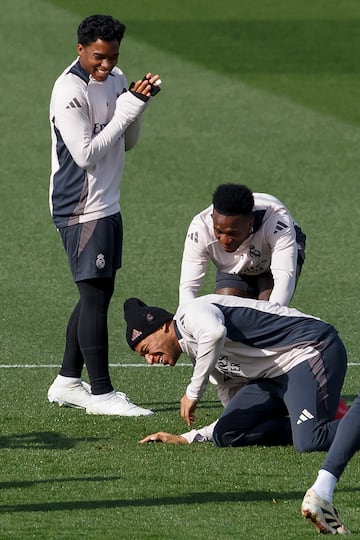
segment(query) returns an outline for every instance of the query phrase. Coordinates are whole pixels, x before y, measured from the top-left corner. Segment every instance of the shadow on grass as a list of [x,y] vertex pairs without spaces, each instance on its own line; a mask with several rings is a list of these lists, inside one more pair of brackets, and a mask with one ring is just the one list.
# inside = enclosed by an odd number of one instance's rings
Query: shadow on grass
[[[0,513],[33,512],[44,512],[84,510],[93,510],[138,507],[153,507],[177,505],[189,505],[189,506],[213,503],[240,503],[268,501],[275,504],[280,501],[296,500],[301,501],[304,494],[303,490],[299,491],[285,492],[254,491],[224,492],[202,492],[188,493],[183,495],[152,498],[128,499],[101,500],[87,501],[70,501],[7,505],[0,506]],[[357,489],[351,489],[350,492],[357,492]]]
[[42,484],[54,483],[58,482],[62,484],[66,482],[94,482],[113,481],[118,480],[122,477],[116,476],[105,477],[99,476],[101,477],[79,477],[61,478],[57,478],[40,480],[36,480],[0,482],[0,489],[26,488],[31,487],[35,485]]
[[64,434],[53,432],[31,432],[29,433],[13,434],[5,436],[0,436],[0,448],[22,449],[69,449],[74,447],[78,442],[87,441],[97,441],[98,439],[94,437],[71,438],[63,435]]
[[[160,412],[169,412],[173,411],[179,414],[180,403],[179,401],[175,402],[167,402],[161,401],[163,402],[152,402],[144,405],[149,407],[157,413]],[[221,403],[218,401],[201,401],[199,406],[203,409],[208,409],[210,410],[215,409],[219,410],[221,407]]]

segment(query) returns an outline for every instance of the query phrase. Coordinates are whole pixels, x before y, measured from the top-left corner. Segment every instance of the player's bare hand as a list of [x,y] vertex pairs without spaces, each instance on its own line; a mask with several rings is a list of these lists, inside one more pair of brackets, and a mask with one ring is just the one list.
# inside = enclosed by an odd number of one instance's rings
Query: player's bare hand
[[184,419],[188,426],[190,426],[194,423],[195,419],[195,414],[194,414],[197,404],[197,403],[189,399],[185,394],[182,398],[180,402],[180,412],[183,419]]
[[188,444],[188,443],[187,439],[181,436],[172,434],[165,432],[158,432],[147,436],[143,439],[138,442],[142,443],[157,442],[161,442],[169,444]]

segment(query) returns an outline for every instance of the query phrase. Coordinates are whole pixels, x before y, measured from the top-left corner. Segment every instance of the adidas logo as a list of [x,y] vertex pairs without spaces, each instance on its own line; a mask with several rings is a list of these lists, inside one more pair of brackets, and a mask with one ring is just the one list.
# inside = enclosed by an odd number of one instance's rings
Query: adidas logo
[[142,331],[135,329],[133,329],[131,335],[131,341],[135,341],[138,337],[142,335]]
[[72,99],[66,107],[67,109],[74,108],[81,108],[81,105],[77,98],[76,97]]
[[198,232],[196,232],[188,234],[188,238],[196,243],[198,243]]
[[314,418],[314,417],[307,409],[303,409],[303,411],[301,412],[297,421],[297,425],[298,425],[308,420],[310,420]]
[[274,233],[275,234],[284,230],[288,228],[288,225],[278,220],[275,228]]

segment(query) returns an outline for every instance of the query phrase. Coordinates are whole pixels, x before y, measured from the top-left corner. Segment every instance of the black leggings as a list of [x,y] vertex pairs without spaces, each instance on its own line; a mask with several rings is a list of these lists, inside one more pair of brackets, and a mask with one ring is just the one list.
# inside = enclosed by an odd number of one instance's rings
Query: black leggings
[[330,472],[339,479],[348,463],[354,454],[360,450],[360,393],[354,401],[349,410],[339,424],[335,437],[331,446],[320,469],[324,469]]
[[110,301],[114,291],[115,278],[99,278],[78,282],[77,286],[80,294],[80,298],[71,315],[67,325],[65,350],[60,374],[69,377],[81,377],[81,373],[85,363],[88,372],[92,394],[103,394],[113,390],[110,379],[108,363],[108,334],[107,317]]

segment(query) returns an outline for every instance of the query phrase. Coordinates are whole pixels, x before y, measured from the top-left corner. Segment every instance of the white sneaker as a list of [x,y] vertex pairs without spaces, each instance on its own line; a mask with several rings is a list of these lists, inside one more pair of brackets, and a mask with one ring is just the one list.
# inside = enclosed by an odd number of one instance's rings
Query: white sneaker
[[98,396],[92,396],[86,408],[86,412],[89,414],[100,415],[135,416],[148,416],[154,414],[151,410],[139,407],[132,403],[125,394],[121,392],[116,392],[115,390],[102,399]]
[[308,489],[303,500],[301,508],[302,515],[315,527],[318,533],[327,534],[334,534],[347,535],[351,532],[341,523],[337,512],[333,505],[320,497],[313,489]]
[[91,396],[91,388],[89,384],[83,381],[73,382],[73,381],[66,385],[59,384],[56,378],[48,390],[48,398],[49,402],[59,403],[59,406],[63,406],[84,409],[86,409],[88,403]]

